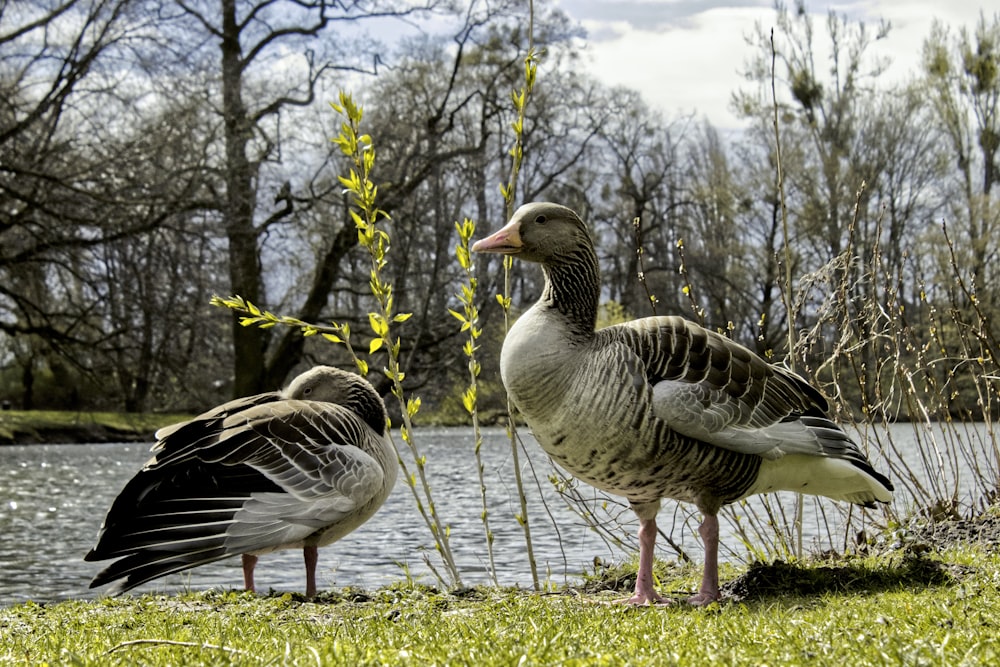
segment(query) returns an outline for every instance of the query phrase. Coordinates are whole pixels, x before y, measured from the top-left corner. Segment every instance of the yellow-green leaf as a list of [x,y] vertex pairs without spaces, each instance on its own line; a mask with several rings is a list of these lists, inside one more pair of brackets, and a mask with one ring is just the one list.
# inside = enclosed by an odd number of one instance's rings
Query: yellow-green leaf
[[388,332],[388,327],[383,317],[379,313],[369,312],[369,320],[372,331],[378,336],[381,337],[385,336]]
[[408,399],[406,408],[409,416],[412,417],[419,411],[421,404],[421,399],[418,397],[412,397]]

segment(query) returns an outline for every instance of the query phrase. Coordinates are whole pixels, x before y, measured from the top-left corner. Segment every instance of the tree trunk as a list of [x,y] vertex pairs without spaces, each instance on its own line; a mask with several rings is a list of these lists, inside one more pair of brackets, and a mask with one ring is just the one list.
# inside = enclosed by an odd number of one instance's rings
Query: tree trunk
[[[261,265],[257,234],[253,219],[255,196],[253,180],[253,168],[246,153],[251,136],[250,120],[242,98],[243,61],[239,39],[240,31],[237,21],[235,0],[222,0],[223,21],[222,58],[222,86],[225,135],[225,194],[223,214],[228,241],[230,282],[231,292],[256,304],[262,302],[262,288]],[[233,395],[237,397],[258,393],[270,388],[264,386],[264,358],[266,346],[266,331],[256,327],[242,327],[234,315],[233,323],[234,375]]]
[[22,369],[22,390],[21,410],[34,410],[34,357],[29,357],[24,363]]

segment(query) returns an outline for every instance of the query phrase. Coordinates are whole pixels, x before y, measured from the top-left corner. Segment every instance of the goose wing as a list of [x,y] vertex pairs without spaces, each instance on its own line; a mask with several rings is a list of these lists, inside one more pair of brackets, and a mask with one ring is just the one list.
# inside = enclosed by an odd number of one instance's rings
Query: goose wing
[[229,417],[243,412],[252,407],[281,400],[283,396],[277,392],[267,392],[251,396],[235,399],[215,407],[190,420],[164,427],[158,430],[155,435],[157,442],[153,448],[153,452],[162,451],[166,446],[175,451],[196,449],[200,446],[203,438],[210,438],[217,434],[224,420]]
[[646,382],[650,390],[650,406],[653,414],[681,434],[729,450],[771,458],[795,453],[855,459],[868,464],[857,447],[836,424],[826,418],[827,401],[817,390],[796,374],[766,362],[746,348],[725,337],[679,317],[654,317],[627,322],[598,332],[610,341],[624,346],[632,357],[630,367],[637,381]]
[[122,557],[96,576],[91,587],[123,578],[117,589],[126,590],[151,579],[240,553],[261,552],[294,545],[344,520],[378,494],[385,484],[385,471],[373,451],[382,438],[351,411],[333,403],[275,399],[251,400],[237,410],[234,401],[181,426],[160,432],[166,436],[155,445],[156,456],[130,481],[116,499],[100,531],[97,546],[84,558],[91,561]]

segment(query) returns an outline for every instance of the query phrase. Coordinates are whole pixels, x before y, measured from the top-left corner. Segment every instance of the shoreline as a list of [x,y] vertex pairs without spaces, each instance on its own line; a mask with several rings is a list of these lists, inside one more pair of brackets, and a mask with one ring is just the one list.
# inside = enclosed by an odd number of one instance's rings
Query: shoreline
[[0,447],[17,445],[52,444],[123,443],[155,442],[154,434],[158,429],[185,419],[190,416],[173,414],[137,414],[106,412],[40,411],[25,411],[5,410],[0,413]]

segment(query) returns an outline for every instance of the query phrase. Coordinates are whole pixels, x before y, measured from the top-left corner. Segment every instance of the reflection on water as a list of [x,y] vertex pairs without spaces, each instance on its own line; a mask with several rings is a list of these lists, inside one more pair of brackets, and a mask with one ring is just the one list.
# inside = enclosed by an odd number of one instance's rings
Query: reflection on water
[[[82,557],[91,547],[105,512],[118,492],[149,457],[148,444],[42,445],[0,447],[0,606],[26,600],[46,601],[93,597],[101,593],[88,588],[89,581],[104,564],[83,562]],[[384,506],[369,522],[345,538],[321,550],[318,576],[320,587],[360,586],[371,590],[405,578],[406,572],[426,583],[435,583],[423,559],[439,565],[430,534],[417,510],[409,487],[402,478]],[[417,442],[428,461],[427,469],[439,515],[451,528],[451,544],[465,584],[489,583],[488,561],[481,519],[481,503],[470,429],[417,429]],[[597,557],[613,561],[625,558],[624,550],[610,546],[566,507],[547,478],[552,468],[526,431],[523,436],[540,479],[536,485],[525,463],[535,554],[541,577],[558,584],[573,579]],[[498,579],[502,585],[532,585],[522,530],[513,516],[519,511],[508,441],[502,429],[485,430],[483,456]],[[241,587],[243,580],[238,556],[147,583],[135,592]],[[302,591],[305,587],[301,550],[290,550],[263,556],[256,570],[260,590]],[[659,527],[696,560],[702,559],[692,508],[665,501]],[[826,519],[823,511],[805,511],[805,544],[826,533],[817,527]],[[743,556],[741,541],[732,535],[727,521],[723,521],[723,554]],[[636,527],[631,511],[621,515],[629,523],[621,534],[631,540]],[[661,556],[674,555],[660,539]],[[876,468],[888,471],[885,461],[875,459]],[[593,490],[582,484],[579,490],[592,498]],[[823,500],[826,510],[838,504]],[[555,530],[549,514],[559,523]]]

